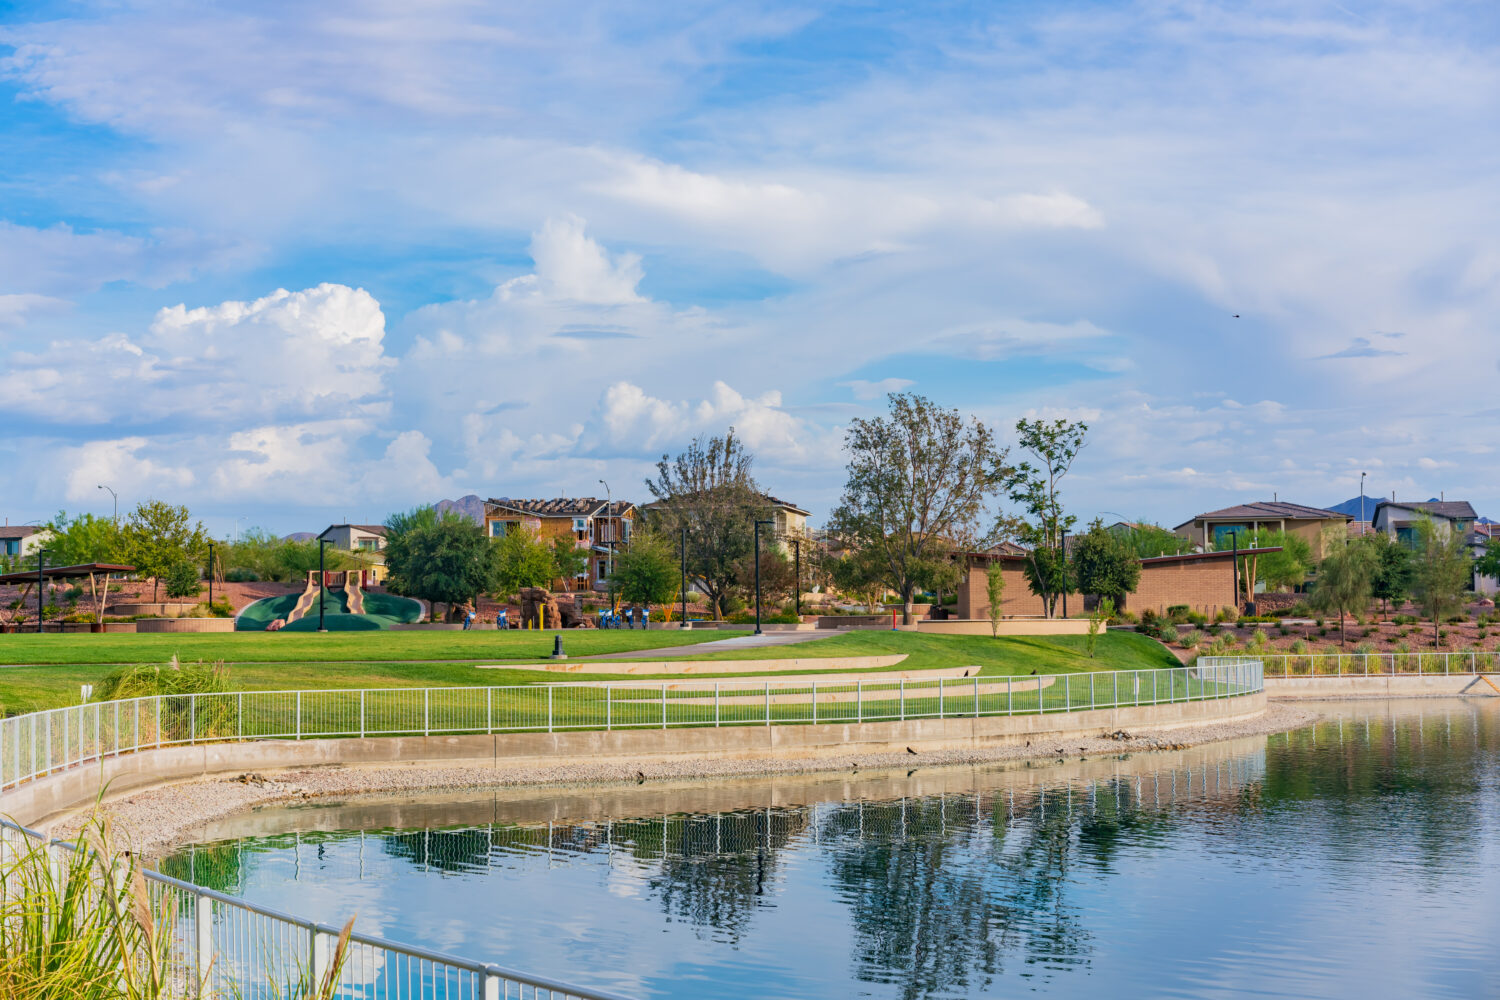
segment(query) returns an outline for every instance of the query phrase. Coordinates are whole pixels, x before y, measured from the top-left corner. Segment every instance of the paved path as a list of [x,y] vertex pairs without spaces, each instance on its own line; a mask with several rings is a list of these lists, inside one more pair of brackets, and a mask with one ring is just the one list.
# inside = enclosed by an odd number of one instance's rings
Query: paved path
[[802,643],[828,638],[839,633],[834,630],[816,631],[780,631],[734,637],[681,646],[667,646],[609,654],[600,654],[575,658],[581,660],[605,660],[687,658],[705,654],[709,655],[739,649],[770,647]]

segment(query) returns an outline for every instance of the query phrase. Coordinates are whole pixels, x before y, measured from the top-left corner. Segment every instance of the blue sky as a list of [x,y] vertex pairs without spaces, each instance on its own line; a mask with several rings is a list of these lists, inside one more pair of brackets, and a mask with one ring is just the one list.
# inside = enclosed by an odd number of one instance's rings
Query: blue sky
[[251,524],[288,532],[449,496],[614,492],[634,496],[656,456],[733,425],[753,448],[762,484],[823,514],[839,495],[843,428],[894,389],[917,391],[1009,430],[1020,416],[1074,416],[1094,427],[1066,496],[1084,519],[1106,510],[1175,523],[1200,510],[1269,496],[1327,504],[1355,495],[1362,470],[1374,495],[1470,497],[1484,514],[1500,511],[1494,450],[1500,318],[1500,9],[1488,2],[1204,2],[941,4],[392,4],[75,3],[8,5],[0,17],[0,464],[0,510],[14,522],[103,506],[102,481],[131,503],[152,495],[186,502],[220,534]]

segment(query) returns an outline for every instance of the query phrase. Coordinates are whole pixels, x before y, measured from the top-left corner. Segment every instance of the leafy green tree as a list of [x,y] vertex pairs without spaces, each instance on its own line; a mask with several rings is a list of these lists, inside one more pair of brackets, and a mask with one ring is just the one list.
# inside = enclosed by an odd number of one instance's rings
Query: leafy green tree
[[166,596],[171,599],[178,599],[198,596],[202,589],[197,568],[193,563],[184,561],[173,564],[164,577]]
[[[398,514],[387,520],[387,543],[385,551],[387,573],[386,586],[392,593],[452,605],[475,599],[480,594],[494,591],[500,583],[499,549],[471,519],[447,511],[441,517],[413,511],[409,514]],[[550,570],[552,553],[541,546],[544,559]]]
[[1383,533],[1375,533],[1362,538],[1360,543],[1372,546],[1378,552],[1378,564],[1372,588],[1372,596],[1382,602],[1383,613],[1388,612],[1390,601],[1403,602],[1410,594],[1413,586],[1414,572],[1411,549]]
[[585,574],[588,568],[588,550],[579,548],[571,535],[558,535],[552,541],[553,558],[556,576],[566,581],[571,581]]
[[157,599],[159,583],[175,564],[185,561],[197,563],[205,559],[207,537],[200,522],[193,523],[187,507],[155,500],[141,502],[130,515],[123,531],[126,560],[135,566],[138,573],[151,578],[153,583],[153,602]]
[[[95,517],[87,513],[70,518],[64,510],[44,527],[50,535],[45,544],[48,551],[47,562],[52,565],[76,565],[92,563],[118,563],[126,558],[126,545],[121,529],[113,519]],[[34,567],[35,557],[28,560]]]
[[844,442],[850,457],[843,496],[831,519],[833,530],[850,548],[872,552],[887,585],[901,597],[906,624],[911,622],[914,593],[951,555],[957,539],[973,533],[986,499],[992,496],[1007,454],[995,446],[992,432],[975,417],[966,422],[957,410],[942,409],[921,395],[889,394],[889,416],[852,420]]
[[1095,520],[1086,534],[1079,538],[1072,547],[1071,562],[1078,588],[1083,593],[1096,595],[1110,599],[1112,606],[1123,603],[1127,595],[1135,590],[1139,583],[1141,570],[1139,560],[1125,541],[1105,529],[1101,521]]
[[1462,609],[1471,578],[1473,561],[1462,532],[1438,526],[1425,512],[1420,516],[1417,526],[1417,544],[1413,558],[1413,595],[1434,626],[1434,647],[1439,645],[1439,627],[1442,620]]
[[671,544],[661,533],[647,529],[634,532],[630,546],[617,554],[614,561],[614,572],[610,579],[611,588],[625,603],[648,606],[669,604],[677,594],[680,584],[680,561],[677,546]]
[[1032,457],[1005,471],[1002,478],[1008,497],[1025,511],[1026,518],[1015,523],[1015,533],[1019,541],[1030,549],[1027,577],[1031,588],[1043,601],[1047,617],[1054,617],[1058,598],[1073,585],[1062,553],[1063,537],[1076,523],[1076,517],[1064,512],[1059,485],[1085,445],[1088,427],[1084,422],[1029,420],[1021,419],[1016,426],[1020,448]]
[[[1294,533],[1279,532],[1258,532],[1251,538],[1252,548],[1278,547],[1281,551],[1267,553],[1254,557],[1254,578],[1264,582],[1269,590],[1290,590],[1304,583],[1313,566],[1312,547],[1306,539]],[[1253,586],[1245,592],[1253,593]]]
[[1310,596],[1309,603],[1314,609],[1327,613],[1337,613],[1339,618],[1341,648],[1346,642],[1346,615],[1360,613],[1367,608],[1371,599],[1373,581],[1378,564],[1378,555],[1370,546],[1349,544],[1335,547],[1321,562],[1316,588]]
[[674,460],[664,455],[657,465],[657,476],[644,484],[655,498],[650,519],[654,527],[669,537],[679,538],[685,529],[687,538],[687,567],[690,581],[707,597],[715,617],[722,617],[731,590],[737,585],[739,563],[753,551],[754,521],[771,517],[772,508],[751,474],[753,459],[736,437],[732,426],[725,437],[698,438]]
[[991,561],[986,571],[986,586],[987,614],[992,630],[992,637],[997,638],[999,625],[1003,619],[1003,601],[1005,586],[1003,571],[1003,563],[998,559]]
[[842,593],[858,597],[865,606],[874,608],[879,606],[887,589],[885,568],[880,561],[880,554],[871,548],[844,553],[828,562],[828,570],[833,586]]
[[1188,553],[1193,550],[1193,542],[1153,523],[1138,521],[1134,526],[1120,533],[1126,543],[1138,558],[1151,558],[1166,555],[1175,555]]
[[494,544],[496,569],[495,582],[501,594],[508,595],[529,587],[548,587],[558,574],[557,562],[553,547],[541,539],[535,531],[525,528],[517,528],[509,531]]
[[[760,556],[760,582],[763,602],[778,606],[792,598],[796,586],[795,569],[791,560],[774,544],[767,546],[763,537]],[[737,592],[748,605],[753,605],[755,597],[756,563],[753,554],[737,563]]]

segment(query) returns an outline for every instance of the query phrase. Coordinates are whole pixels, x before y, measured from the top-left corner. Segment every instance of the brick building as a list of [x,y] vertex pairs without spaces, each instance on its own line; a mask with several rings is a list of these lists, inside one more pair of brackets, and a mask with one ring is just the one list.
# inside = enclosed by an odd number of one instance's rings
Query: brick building
[[624,500],[611,502],[595,498],[557,498],[553,499],[491,499],[485,502],[485,531],[488,536],[498,538],[521,526],[534,531],[547,543],[558,537],[571,538],[576,548],[588,551],[588,565],[584,575],[565,582],[573,590],[603,589],[612,552],[629,542],[635,511],[635,505]]
[[[1220,608],[1235,607],[1234,555],[1231,551],[1161,556],[1141,560],[1141,575],[1136,590],[1127,596],[1121,609],[1138,614],[1145,609],[1161,612],[1176,604],[1213,616]],[[1030,590],[1025,573],[1026,555],[1011,551],[968,554],[968,568],[958,594],[958,617],[963,620],[988,618],[987,575],[989,564],[1000,561],[1005,582],[1002,610],[1005,616],[1041,616],[1046,613],[1041,598]],[[1081,613],[1084,605],[1083,595],[1069,595],[1070,613]],[[1273,547],[1240,551],[1239,557],[1281,551]]]

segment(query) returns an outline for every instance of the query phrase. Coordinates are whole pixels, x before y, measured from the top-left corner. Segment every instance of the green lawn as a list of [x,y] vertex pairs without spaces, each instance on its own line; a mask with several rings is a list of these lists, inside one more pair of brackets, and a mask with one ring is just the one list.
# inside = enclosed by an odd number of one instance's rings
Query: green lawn
[[[425,686],[501,686],[565,680],[651,680],[645,676],[567,675],[524,669],[480,669],[466,662],[339,661],[328,659],[335,651],[374,652],[425,659],[446,659],[437,653],[494,653],[477,662],[499,662],[550,650],[550,634],[369,632],[320,635],[110,636],[79,635],[7,636],[0,640],[0,651],[18,640],[61,656],[99,649],[118,661],[164,662],[174,651],[183,659],[231,659],[232,687],[241,690],[338,689]],[[1134,633],[1113,632],[1100,636],[1096,659],[1085,656],[1082,637],[1005,638],[923,635],[901,632],[855,632],[798,645],[726,651],[714,658],[728,659],[909,654],[894,670],[979,666],[986,677],[1178,666],[1176,661],[1160,644]],[[0,667],[0,709],[7,714],[77,703],[79,684],[96,682],[115,668],[107,663],[56,663],[44,666]],[[567,632],[565,640],[570,654],[601,653],[704,640],[702,632]],[[263,659],[266,655],[296,653],[300,648],[312,653],[294,661]],[[392,649],[386,639],[397,639],[405,648]]]
[[[20,633],[0,636],[0,664],[82,664],[164,662],[174,654],[185,660],[222,660],[231,664],[313,661],[364,661],[381,662],[441,660],[481,663],[540,660],[551,654],[554,633],[523,630],[495,631],[378,631],[314,633],[114,634],[63,633],[51,634]],[[738,632],[705,632],[673,630],[583,630],[563,632],[566,649],[571,656],[599,655],[639,649],[676,646],[742,634]]]

